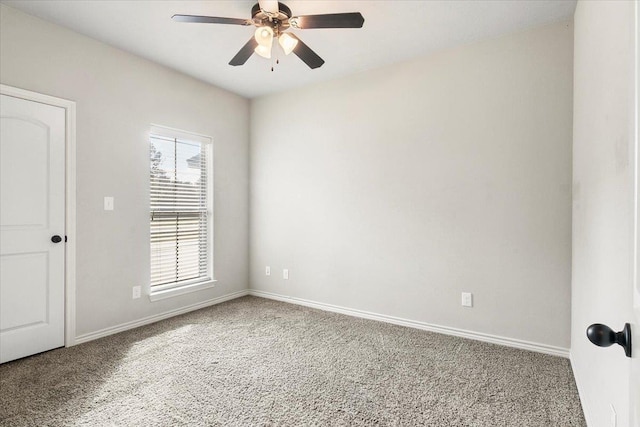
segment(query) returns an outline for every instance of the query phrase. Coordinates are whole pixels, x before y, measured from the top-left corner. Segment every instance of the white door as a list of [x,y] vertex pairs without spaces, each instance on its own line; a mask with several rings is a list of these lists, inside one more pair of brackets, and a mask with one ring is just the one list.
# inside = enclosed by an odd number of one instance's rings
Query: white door
[[630,418],[632,426],[640,426],[640,5],[636,1],[635,10],[635,106],[635,208],[634,281],[631,300],[633,304],[632,310],[634,314],[632,321],[632,353],[629,396],[630,402]]
[[[0,98],[0,363],[59,347],[64,346],[65,210],[65,109],[2,94]],[[60,236],[60,242],[56,243],[54,236]]]
[[[571,361],[587,421],[592,427],[640,427],[640,314],[640,285],[637,274],[639,233],[637,226],[639,216],[637,204],[640,164],[637,151],[637,89],[638,71],[636,61],[637,1],[578,1],[574,15],[574,54],[573,175],[574,181],[572,239],[572,324]],[[632,336],[631,359],[618,344],[602,348],[591,345],[584,332],[593,323],[605,324],[618,332],[629,322]],[[600,338],[592,336],[598,344],[609,344],[606,333]]]

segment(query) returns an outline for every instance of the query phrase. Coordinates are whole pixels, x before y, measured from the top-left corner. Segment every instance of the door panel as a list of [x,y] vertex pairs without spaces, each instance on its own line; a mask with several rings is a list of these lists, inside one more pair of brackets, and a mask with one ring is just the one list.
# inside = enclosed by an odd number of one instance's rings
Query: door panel
[[44,351],[64,345],[64,243],[53,243],[50,238],[54,235],[65,235],[65,109],[6,95],[0,96],[0,363]]
[[[2,133],[3,139],[19,138],[20,143],[12,144],[3,144],[2,149],[2,197],[3,205],[0,222],[5,229],[12,227],[46,227],[48,222],[48,192],[49,170],[48,127],[43,123],[15,117],[2,117]],[[19,181],[21,185],[14,185],[15,181]],[[35,168],[30,165],[43,165]]]
[[46,273],[48,269],[48,252],[9,255],[0,257],[0,278],[3,283],[10,283],[14,277],[20,277],[20,286],[9,286],[3,287],[3,293],[0,302],[0,324],[2,324],[2,332],[19,328],[26,328],[35,325],[48,323],[49,319],[48,313],[49,303],[47,296],[48,277]]

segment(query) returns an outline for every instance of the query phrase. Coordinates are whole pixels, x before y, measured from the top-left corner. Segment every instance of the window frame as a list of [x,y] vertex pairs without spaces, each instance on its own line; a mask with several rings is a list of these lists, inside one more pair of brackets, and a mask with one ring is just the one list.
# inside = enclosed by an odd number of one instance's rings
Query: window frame
[[[214,188],[213,167],[214,161],[213,138],[209,136],[163,126],[152,124],[146,140],[149,148],[152,136],[200,143],[205,147],[207,159],[206,171],[207,175],[206,194],[207,200],[206,207],[207,229],[207,257],[207,278],[200,277],[176,282],[152,286],[150,278],[148,284],[150,301],[155,301],[205,289],[214,287],[216,282],[214,263]],[[151,247],[151,241],[150,218],[148,223],[149,231],[149,251]],[[147,192],[150,198],[150,187],[151,183],[149,174],[148,179],[149,188]],[[151,204],[149,199],[148,208],[149,216],[151,213]],[[151,273],[151,252],[150,259],[148,272]],[[151,160],[147,154],[147,161]]]

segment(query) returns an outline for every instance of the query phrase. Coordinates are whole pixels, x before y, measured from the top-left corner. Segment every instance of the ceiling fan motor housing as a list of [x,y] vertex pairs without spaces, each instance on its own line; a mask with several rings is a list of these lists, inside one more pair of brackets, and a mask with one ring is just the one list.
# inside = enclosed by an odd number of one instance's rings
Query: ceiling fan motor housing
[[278,2],[278,14],[273,14],[265,13],[260,7],[259,3],[257,3],[252,7],[251,14],[255,25],[260,26],[271,26],[276,34],[289,27],[288,20],[292,15],[290,8],[282,3]]

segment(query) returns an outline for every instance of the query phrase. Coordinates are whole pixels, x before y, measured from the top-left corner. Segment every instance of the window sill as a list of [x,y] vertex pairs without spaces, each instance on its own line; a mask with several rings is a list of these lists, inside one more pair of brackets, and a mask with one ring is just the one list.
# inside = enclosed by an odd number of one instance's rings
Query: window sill
[[149,295],[149,299],[153,302],[193,292],[215,287],[216,280],[208,280],[210,281],[196,283],[182,286],[170,289],[159,291],[154,292]]

